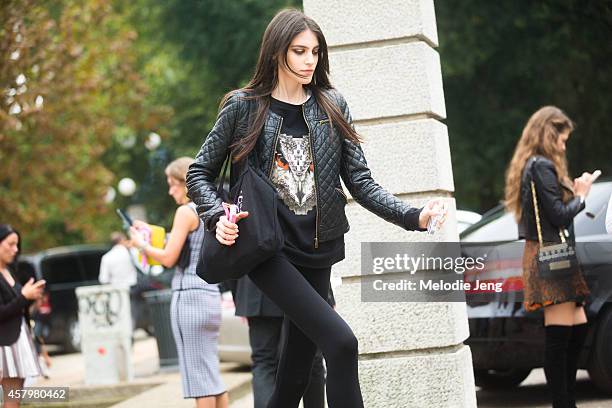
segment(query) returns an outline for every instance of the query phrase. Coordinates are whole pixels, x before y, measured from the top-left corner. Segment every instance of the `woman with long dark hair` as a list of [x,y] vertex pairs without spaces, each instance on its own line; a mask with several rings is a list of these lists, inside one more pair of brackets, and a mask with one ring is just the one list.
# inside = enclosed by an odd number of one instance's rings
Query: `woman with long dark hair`
[[571,181],[568,173],[566,155],[566,142],[574,128],[573,122],[559,109],[553,106],[546,106],[534,113],[525,126],[506,174],[505,201],[506,207],[514,214],[519,223],[519,237],[526,239],[523,261],[524,305],[527,312],[543,309],[546,334],[544,367],[547,383],[551,391],[554,408],[575,408],[575,388],[578,358],[587,333],[587,319],[584,306],[589,291],[579,270],[566,277],[543,278],[539,276],[536,260],[541,240],[544,245],[557,244],[566,239],[573,242],[573,219],[585,206],[585,200],[590,190],[593,177],[588,172]]
[[267,407],[274,408],[296,408],[307,384],[317,345],[325,357],[328,370],[327,383],[328,404],[332,408],[358,408],[363,406],[358,376],[357,340],[349,327],[327,302],[331,266],[344,258],[344,235],[350,228],[344,210],[347,200],[340,183],[341,178],[354,200],[378,216],[408,230],[423,230],[432,216],[442,215],[437,200],[431,201],[422,209],[410,207],[375,183],[372,178],[360,145],[361,139],[353,127],[347,103],[330,82],[327,43],[317,23],[298,10],[283,10],[274,17],[264,33],[258,61],[253,78],[244,88],[229,93],[222,102],[218,117],[188,173],[187,180],[188,190],[208,231],[214,232],[222,244],[233,245],[239,237],[239,222],[249,214],[240,212],[237,223],[230,223],[224,215],[221,199],[216,192],[215,183],[227,154],[231,152],[233,171],[245,160],[262,171],[275,186],[279,197],[278,218],[286,239],[283,250],[251,271],[249,277],[285,314],[285,335],[273,394]]
[[18,408],[20,404],[19,398],[15,398],[15,391],[22,389],[26,377],[36,377],[41,375],[41,370],[32,337],[29,321],[28,306],[35,300],[41,297],[44,289],[45,281],[41,280],[36,282],[31,278],[22,286],[16,278],[14,269],[20,249],[20,238],[19,233],[7,224],[0,224],[0,382],[4,395],[4,408]]

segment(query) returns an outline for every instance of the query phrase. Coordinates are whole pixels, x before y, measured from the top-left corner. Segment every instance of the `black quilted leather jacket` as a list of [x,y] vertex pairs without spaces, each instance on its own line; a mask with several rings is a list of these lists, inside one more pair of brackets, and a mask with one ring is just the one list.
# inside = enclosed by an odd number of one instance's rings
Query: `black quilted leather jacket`
[[[335,129],[331,129],[328,118],[313,96],[306,101],[303,106],[305,120],[309,129],[315,175],[317,223],[314,243],[316,248],[320,242],[332,240],[339,237],[350,229],[344,210],[347,200],[340,182],[341,178],[353,198],[362,206],[386,220],[409,230],[419,230],[418,221],[421,210],[409,206],[385,190],[373,180],[361,147],[357,144],[343,138]],[[209,231],[215,228],[214,223],[223,212],[222,201],[216,190],[215,181],[219,174],[230,145],[234,139],[245,135],[248,125],[249,102],[244,98],[245,94],[240,92],[233,95],[220,111],[215,124],[202,146],[187,174],[188,195],[197,206],[198,213]],[[282,117],[269,110],[263,130],[256,145],[260,169],[269,175],[272,169],[275,145],[282,125]],[[350,123],[351,119],[345,98],[335,90],[328,90],[330,95]],[[252,154],[249,158],[251,164],[256,165]]]
[[573,219],[579,212],[585,208],[585,203],[580,201],[580,197],[573,197],[568,202],[563,201],[563,186],[559,183],[556,170],[553,162],[542,156],[535,156],[530,158],[523,172],[521,186],[521,198],[522,214],[519,226],[519,237],[527,240],[538,241],[538,237],[531,185],[531,181],[534,180],[543,242],[548,243],[557,243],[561,241],[559,233],[560,229],[573,241]]

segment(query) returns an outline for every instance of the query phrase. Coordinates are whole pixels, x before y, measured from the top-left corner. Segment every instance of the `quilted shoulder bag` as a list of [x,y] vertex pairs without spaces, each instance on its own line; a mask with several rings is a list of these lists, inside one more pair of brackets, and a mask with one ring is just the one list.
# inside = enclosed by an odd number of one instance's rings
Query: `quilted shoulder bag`
[[565,235],[559,229],[559,234],[561,243],[545,246],[542,237],[542,231],[539,213],[535,184],[532,177],[530,182],[537,229],[538,239],[540,246],[536,258],[538,274],[539,278],[548,279],[561,278],[570,276],[578,269],[578,260],[576,254],[575,247],[566,241]]

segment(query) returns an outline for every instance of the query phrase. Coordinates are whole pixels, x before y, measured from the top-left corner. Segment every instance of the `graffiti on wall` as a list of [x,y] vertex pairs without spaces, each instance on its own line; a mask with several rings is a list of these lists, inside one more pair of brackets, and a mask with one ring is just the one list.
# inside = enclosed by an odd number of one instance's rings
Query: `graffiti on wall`
[[79,310],[82,316],[96,328],[108,328],[112,327],[120,320],[123,307],[125,307],[121,290],[112,290],[93,293],[87,296],[81,296],[79,300]]

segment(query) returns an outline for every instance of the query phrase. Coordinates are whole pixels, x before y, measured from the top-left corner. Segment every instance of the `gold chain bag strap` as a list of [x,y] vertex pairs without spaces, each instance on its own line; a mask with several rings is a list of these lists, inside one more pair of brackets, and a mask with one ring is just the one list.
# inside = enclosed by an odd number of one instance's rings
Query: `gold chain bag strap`
[[571,276],[578,267],[578,260],[576,254],[575,248],[567,242],[560,228],[559,235],[562,243],[545,246],[543,240],[536,191],[534,182],[531,180],[531,188],[537,229],[538,239],[540,246],[536,259],[539,277],[545,279],[558,278]]

